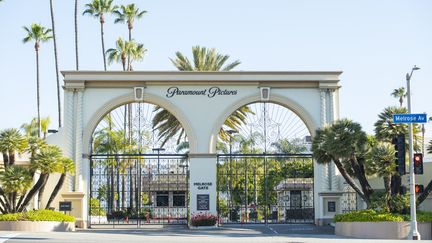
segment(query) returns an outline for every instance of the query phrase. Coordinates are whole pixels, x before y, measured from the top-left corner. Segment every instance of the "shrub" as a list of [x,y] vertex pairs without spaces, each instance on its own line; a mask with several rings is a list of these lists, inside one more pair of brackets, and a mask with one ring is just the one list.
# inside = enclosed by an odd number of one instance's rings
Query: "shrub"
[[194,226],[213,226],[215,225],[217,221],[217,217],[209,213],[199,213],[195,214],[192,214],[191,219],[191,225]]
[[[334,217],[334,222],[373,222],[388,221],[395,222],[410,221],[410,214],[395,214],[383,212],[378,212],[370,209],[368,210],[354,211],[349,213],[339,214]],[[417,214],[417,222],[432,222],[432,212],[418,211]]]
[[368,209],[370,210],[365,210],[355,211],[347,213],[335,215],[334,220],[336,222],[379,222],[384,221],[399,222],[406,221],[407,219],[407,215],[394,214],[390,213],[382,212],[378,212],[374,210]]
[[432,212],[418,211],[417,214],[417,221],[420,222],[432,222]]
[[70,222],[75,222],[75,218],[71,216],[58,212],[49,210],[32,210],[32,211],[10,214],[6,214],[0,215],[0,221],[49,221]]

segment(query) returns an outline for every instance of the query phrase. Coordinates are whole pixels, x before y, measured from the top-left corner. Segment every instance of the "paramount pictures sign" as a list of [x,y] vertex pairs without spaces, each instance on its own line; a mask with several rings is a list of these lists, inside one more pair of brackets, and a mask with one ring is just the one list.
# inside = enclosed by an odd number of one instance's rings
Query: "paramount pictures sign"
[[171,87],[167,89],[166,98],[171,98],[175,96],[206,96],[209,98],[213,98],[217,96],[226,96],[237,95],[238,90],[234,90],[222,89],[219,87],[211,87],[207,89],[195,90],[182,90],[177,87]]

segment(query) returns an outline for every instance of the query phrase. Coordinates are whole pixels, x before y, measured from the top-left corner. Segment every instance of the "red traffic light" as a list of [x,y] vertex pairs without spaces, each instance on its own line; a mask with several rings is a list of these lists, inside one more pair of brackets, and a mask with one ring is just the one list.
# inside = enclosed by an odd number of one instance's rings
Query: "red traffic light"
[[424,186],[420,184],[416,184],[415,187],[415,193],[423,193],[424,191]]
[[417,174],[423,174],[423,154],[421,153],[415,153],[413,158],[414,166],[414,173]]

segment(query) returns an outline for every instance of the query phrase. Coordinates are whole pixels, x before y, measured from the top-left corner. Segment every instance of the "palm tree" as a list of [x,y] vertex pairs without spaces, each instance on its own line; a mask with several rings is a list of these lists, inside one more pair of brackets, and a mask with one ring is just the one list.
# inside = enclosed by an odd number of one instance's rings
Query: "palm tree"
[[76,70],[79,70],[79,64],[78,41],[78,0],[75,0],[75,8],[74,15],[75,33],[75,50],[76,66]]
[[[38,133],[38,129],[37,118],[33,118],[30,123],[23,123],[25,124],[21,125],[21,129],[23,129],[26,136],[31,137],[36,137],[38,136],[37,131]],[[50,117],[48,116],[44,118],[41,118],[41,133],[43,133],[43,139],[46,139],[47,133],[48,135],[48,130],[50,123]]]
[[17,211],[17,207],[20,200],[17,202],[18,196],[20,199],[24,197],[23,193],[31,187],[32,177],[28,169],[19,166],[13,165],[13,166],[6,167],[4,171],[0,172],[0,180],[2,183],[1,188],[3,193],[10,197],[4,201],[0,201],[3,205],[2,205],[6,212],[14,213]]
[[50,0],[50,8],[52,27],[53,38],[54,48],[55,66],[56,74],[57,94],[58,117],[58,124],[60,128],[62,126],[61,115],[61,110],[60,91],[59,71],[58,66],[58,59],[57,46],[55,30],[55,22],[53,4],[53,0]]
[[[134,24],[135,19],[141,19],[146,12],[147,14],[147,11],[140,11],[140,9],[136,7],[134,3],[127,5],[121,5],[119,10],[112,11],[115,16],[116,14],[116,18],[114,22],[115,23],[124,23],[126,22],[128,26],[129,39],[127,40],[132,41],[132,31]],[[130,63],[130,56],[128,56],[128,63]]]
[[38,180],[33,186],[27,194],[21,205],[19,206],[18,211],[24,210],[28,205],[33,197],[39,192],[39,197],[38,204],[41,208],[40,202],[45,186],[50,174],[57,171],[59,167],[59,163],[62,156],[60,148],[56,146],[52,145],[45,146],[47,147],[42,147],[35,157],[30,166],[31,170],[35,171],[40,170],[40,175]]
[[117,17],[114,22],[117,23],[127,23],[129,32],[129,41],[133,40],[132,39],[132,31],[135,19],[141,19],[146,12],[147,14],[147,11],[143,10],[144,11],[140,11],[139,7],[138,9],[134,3],[127,5],[121,5],[119,10],[117,10],[113,11],[113,14]]
[[0,153],[2,153],[3,157],[4,168],[7,168],[9,166],[14,165],[15,161],[15,157],[16,153],[20,153],[24,152],[27,145],[27,141],[26,140],[17,129],[6,129],[0,132]]
[[60,164],[58,170],[58,172],[62,174],[61,175],[49,199],[45,208],[49,209],[51,204],[56,196],[58,195],[58,193],[63,186],[67,174],[73,175],[74,174],[75,166],[74,161],[66,157],[64,157],[60,159]]
[[276,150],[278,153],[291,154],[298,154],[302,153],[307,152],[308,149],[307,148],[300,140],[301,139],[295,139],[290,141],[286,138],[282,139],[281,139],[271,144]]
[[[325,164],[333,162],[346,181],[358,194],[366,203],[369,207],[370,203],[370,196],[373,192],[373,190],[369,184],[366,177],[365,166],[365,153],[367,149],[367,138],[366,133],[362,131],[360,124],[351,121],[347,119],[343,119],[337,121],[330,125],[323,128],[318,129],[312,143],[313,156],[317,161],[319,163]],[[360,184],[360,187],[357,183],[351,175],[354,175]]]
[[34,41],[34,45],[36,56],[36,70],[37,92],[37,103],[38,131],[39,138],[41,134],[40,129],[41,124],[40,117],[40,104],[39,71],[39,57],[40,43],[42,42],[46,42],[52,38],[53,37],[49,34],[53,31],[51,29],[47,29],[44,27],[38,24],[33,23],[30,27],[30,28],[23,26],[25,27],[23,27],[26,32],[26,36],[23,40],[24,43],[27,43],[31,41]]
[[[192,47],[193,61],[193,66],[190,62],[189,59],[179,52],[176,52],[176,58],[170,60],[178,70],[183,71],[229,71],[239,65],[240,61],[237,60],[231,63],[227,64],[226,63],[229,58],[229,55],[224,55],[217,53],[216,48],[208,49],[204,47],[195,46]],[[180,143],[182,139],[186,137],[185,132],[177,118],[168,111],[160,106],[156,106],[154,109],[155,115],[152,121],[153,125],[153,128],[159,131],[158,139],[162,141],[161,147],[172,137],[177,136],[177,143]],[[244,123],[247,114],[253,114],[248,106],[245,106],[233,112],[225,122],[225,125],[232,130],[239,130],[240,125]],[[229,133],[228,135],[223,127],[219,133],[219,135],[223,141],[229,141]]]
[[385,142],[379,142],[374,146],[372,147],[369,154],[367,158],[367,164],[366,169],[369,175],[377,175],[383,179],[384,183],[384,187],[387,194],[390,195],[391,191],[391,178],[396,172],[396,163],[394,163],[395,155],[395,149],[393,145],[389,143]]
[[106,65],[105,46],[104,41],[104,32],[105,14],[107,14],[111,13],[117,9],[117,6],[113,5],[113,0],[94,0],[90,3],[85,5],[86,9],[83,13],[83,15],[87,14],[92,16],[96,18],[99,18],[100,26],[102,48],[103,58],[104,68],[105,72],[107,70]]
[[147,51],[143,44],[136,43],[134,40],[130,41],[130,46],[131,52],[129,56],[130,58],[130,60],[128,64],[128,71],[133,71],[132,63],[135,61],[142,61],[144,57],[144,55]]
[[175,52],[176,58],[174,59],[169,58],[176,68],[181,71],[229,71],[233,69],[240,64],[239,59],[233,62],[225,65],[226,61],[229,59],[230,55],[223,55],[219,54],[215,48],[209,49],[205,47],[196,46],[192,47],[193,61],[193,66],[190,62],[189,59],[180,52]]
[[396,89],[395,88],[391,94],[393,97],[398,98],[399,98],[400,107],[403,107],[404,96],[405,98],[407,95],[404,87],[399,87],[401,88]]
[[129,56],[131,52],[130,43],[131,42],[124,41],[120,36],[116,42],[116,48],[111,48],[106,51],[106,53],[108,56],[108,63],[110,64],[114,61],[122,63],[123,71],[126,71],[126,62],[127,56]]

